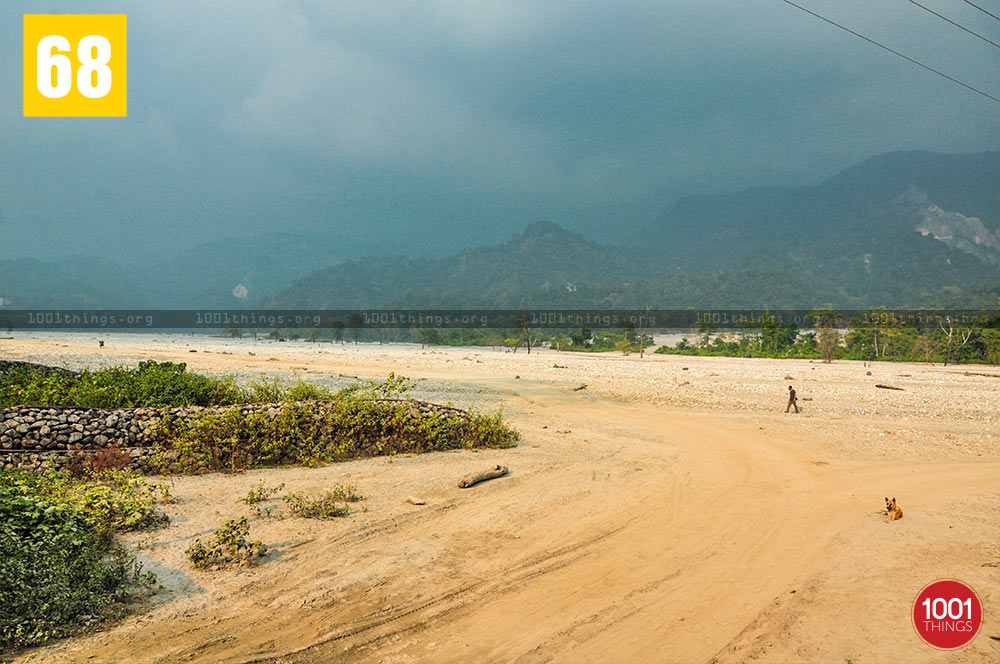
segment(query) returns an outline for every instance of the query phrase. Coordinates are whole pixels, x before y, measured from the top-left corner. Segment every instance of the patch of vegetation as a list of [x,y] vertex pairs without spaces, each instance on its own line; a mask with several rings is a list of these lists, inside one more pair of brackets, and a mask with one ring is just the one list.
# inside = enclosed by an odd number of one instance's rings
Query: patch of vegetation
[[115,532],[150,527],[163,521],[152,506],[166,494],[162,489],[124,471],[111,471],[87,478],[74,477],[69,472],[37,474],[0,470],[0,598],[0,652],[40,644],[123,615],[131,605],[155,585],[155,575],[143,572],[135,557],[115,540]]
[[77,477],[68,471],[54,471],[35,473],[14,470],[0,472],[0,489],[11,491],[26,498],[35,499],[69,510],[89,520],[99,532],[107,534],[123,531],[136,531],[163,525],[168,518],[157,509],[159,504],[170,500],[169,488],[165,484],[151,482],[131,469],[97,471],[84,477]]
[[274,414],[262,411],[245,413],[237,409],[221,413],[207,412],[185,419],[164,419],[159,424],[157,433],[164,459],[170,457],[183,471],[224,470],[232,472],[249,467],[300,464],[311,466],[360,457],[464,448],[511,447],[519,435],[504,423],[500,415],[486,416],[449,409],[421,410],[418,405],[403,398],[412,385],[407,379],[391,375],[387,382],[357,384],[340,391],[321,407],[309,402],[286,402]]
[[85,408],[120,408],[227,405],[246,401],[246,394],[231,377],[215,378],[187,372],[185,363],[159,362],[150,360],[141,363],[134,369],[120,367],[81,372],[77,374],[54,373],[41,368],[13,368],[0,373],[0,406],[22,405],[57,406],[69,406]]
[[283,497],[292,514],[301,518],[324,519],[329,519],[346,516],[350,511],[349,506],[345,503],[331,490],[318,497],[310,497],[306,495],[297,493],[290,494]]
[[258,517],[263,517],[267,518],[271,517],[273,511],[272,507],[263,507],[262,504],[280,492],[285,487],[284,483],[278,485],[274,487],[267,487],[262,483],[249,491],[246,495],[239,500],[250,507]]
[[328,519],[345,516],[350,513],[348,503],[364,500],[364,496],[359,494],[355,486],[351,485],[339,485],[317,497],[311,497],[304,494],[296,493],[287,495],[282,498],[289,507],[290,513],[301,518]]
[[243,502],[249,506],[253,506],[265,501],[281,491],[284,487],[283,483],[274,487],[268,487],[262,483],[256,487],[252,488],[247,495],[240,499]]
[[228,521],[213,533],[214,539],[205,544],[198,538],[185,552],[192,564],[199,569],[219,569],[233,565],[252,565],[267,552],[266,546],[259,541],[248,540],[249,530],[249,522],[246,516],[240,519]]
[[338,485],[328,492],[335,500],[345,502],[358,502],[365,499],[365,497],[357,492],[356,486],[352,485]]
[[125,470],[131,466],[132,458],[129,453],[117,446],[106,447],[95,450],[80,450],[73,455],[69,464],[69,470],[76,477],[85,477],[96,474],[100,474],[109,470]]
[[185,363],[159,362],[151,360],[142,362],[134,369],[119,367],[77,373],[46,366],[10,362],[0,367],[0,407],[18,405],[55,406],[110,409],[115,408],[207,406],[230,405],[244,403],[267,403],[322,400],[335,398],[335,392],[325,387],[300,380],[287,387],[276,378],[264,378],[244,386],[238,385],[233,377],[211,377],[188,372]]
[[673,347],[662,346],[655,352],[669,354],[739,357],[799,358],[831,360],[840,359],[875,361],[891,361],[1000,364],[1000,314],[978,323],[952,324],[945,320],[934,330],[901,320],[891,313],[872,310],[864,319],[844,320],[844,316],[831,309],[816,309],[809,315],[814,321],[815,330],[800,331],[796,325],[784,323],[767,314],[730,333],[721,332],[709,322],[702,323],[692,337],[685,337]]
[[336,394],[328,388],[311,383],[304,382],[300,379],[296,384],[288,387],[283,396],[283,400],[291,402],[302,401],[331,400]]

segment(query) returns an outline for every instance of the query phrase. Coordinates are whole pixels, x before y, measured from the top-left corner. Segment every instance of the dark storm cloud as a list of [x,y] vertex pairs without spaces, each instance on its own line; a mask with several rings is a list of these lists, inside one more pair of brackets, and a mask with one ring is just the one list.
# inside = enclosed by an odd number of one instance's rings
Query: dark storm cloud
[[[107,251],[112,259],[144,258],[207,239],[276,230],[401,238],[429,251],[502,238],[541,217],[611,239],[621,227],[640,227],[679,195],[756,186],[810,183],[879,152],[902,149],[966,152],[1000,148],[1000,107],[775,0],[739,2],[479,2],[475,1],[317,2],[129,2],[129,117],[125,119],[36,119],[20,117],[21,13],[45,13],[64,4],[10,1],[3,7],[0,55],[0,258],[54,250],[61,253]],[[997,95],[1000,91],[1000,51],[899,0],[870,3],[804,0],[805,5]],[[934,8],[985,34],[999,36],[996,22],[956,0],[927,0]],[[78,12],[121,12],[121,3],[75,2]]]

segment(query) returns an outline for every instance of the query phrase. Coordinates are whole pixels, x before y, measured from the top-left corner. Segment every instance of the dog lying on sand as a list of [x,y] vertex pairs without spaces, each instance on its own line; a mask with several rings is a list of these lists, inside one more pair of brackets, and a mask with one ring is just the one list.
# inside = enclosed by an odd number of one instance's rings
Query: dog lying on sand
[[889,517],[888,521],[890,522],[902,518],[903,514],[902,509],[897,505],[895,497],[891,498],[885,497],[885,501],[886,509],[883,511],[879,511],[880,514],[885,514]]

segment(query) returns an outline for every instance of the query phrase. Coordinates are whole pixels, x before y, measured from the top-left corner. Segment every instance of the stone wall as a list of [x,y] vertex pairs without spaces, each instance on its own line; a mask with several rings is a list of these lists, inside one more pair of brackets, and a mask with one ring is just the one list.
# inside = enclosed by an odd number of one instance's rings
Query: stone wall
[[75,455],[112,447],[128,452],[133,457],[133,466],[146,470],[156,440],[150,431],[166,412],[181,417],[189,416],[193,412],[203,410],[196,408],[149,409],[144,408],[107,410],[59,407],[15,406],[0,409],[0,467],[36,469],[51,461],[59,468],[67,466]]

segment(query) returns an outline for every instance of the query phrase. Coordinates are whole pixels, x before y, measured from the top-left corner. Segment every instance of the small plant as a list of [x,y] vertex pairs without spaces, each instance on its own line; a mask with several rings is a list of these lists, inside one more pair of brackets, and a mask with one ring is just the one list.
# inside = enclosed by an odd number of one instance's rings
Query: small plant
[[357,502],[365,499],[365,497],[357,493],[357,488],[353,485],[336,485],[330,492],[335,498],[337,500],[344,502]]
[[345,502],[343,495],[333,491],[329,491],[321,496],[313,498],[302,494],[295,493],[284,496],[283,500],[287,503],[290,511],[294,515],[302,518],[323,519],[330,519],[349,515],[349,507],[345,504],[338,504]]
[[220,569],[234,564],[243,565],[256,564],[258,558],[266,553],[266,546],[259,541],[248,541],[249,523],[247,516],[240,519],[228,521],[214,533],[214,540],[205,545],[199,537],[185,553],[194,566],[199,569]]
[[258,517],[270,518],[272,515],[272,507],[262,507],[261,503],[265,502],[284,488],[284,483],[278,485],[274,487],[267,487],[262,481],[258,486],[250,490],[240,501],[252,508]]
[[274,487],[267,487],[262,481],[258,486],[251,489],[245,497],[239,499],[249,506],[253,506],[265,501],[282,490],[285,485],[283,483]]

